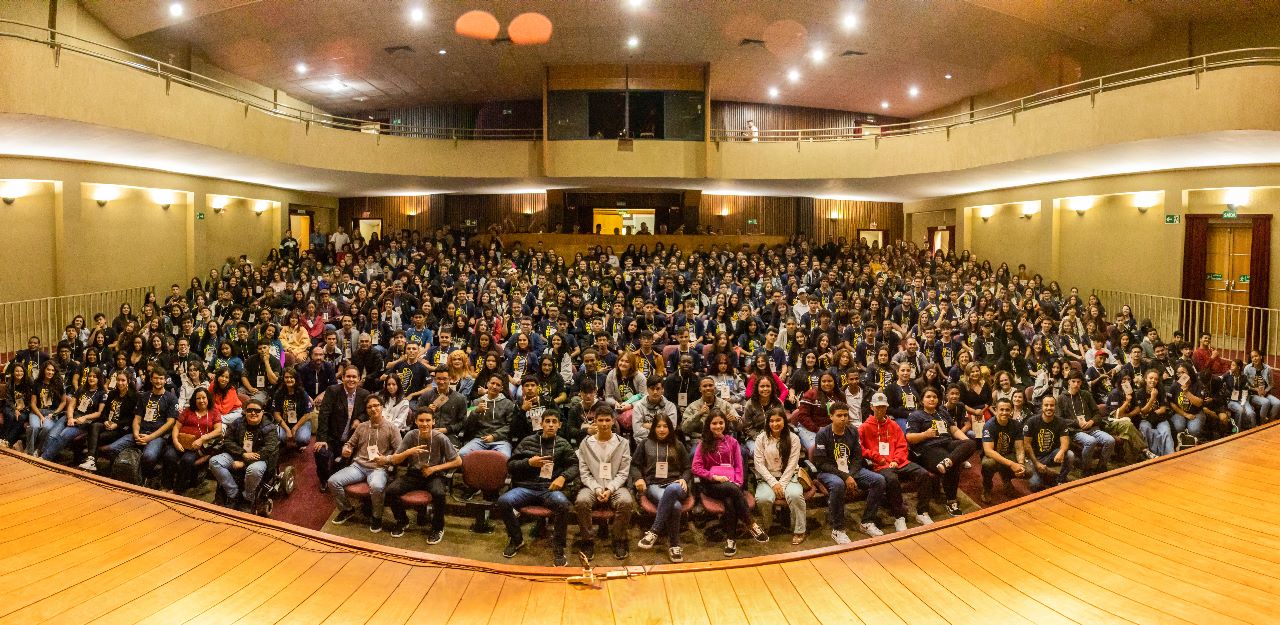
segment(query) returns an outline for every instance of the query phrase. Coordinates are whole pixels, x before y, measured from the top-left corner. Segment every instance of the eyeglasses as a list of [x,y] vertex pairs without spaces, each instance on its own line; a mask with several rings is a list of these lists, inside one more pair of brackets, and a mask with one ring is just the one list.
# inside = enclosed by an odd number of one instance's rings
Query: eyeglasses
[[261,409],[247,408],[243,410],[243,413],[248,414],[258,414],[264,411]]

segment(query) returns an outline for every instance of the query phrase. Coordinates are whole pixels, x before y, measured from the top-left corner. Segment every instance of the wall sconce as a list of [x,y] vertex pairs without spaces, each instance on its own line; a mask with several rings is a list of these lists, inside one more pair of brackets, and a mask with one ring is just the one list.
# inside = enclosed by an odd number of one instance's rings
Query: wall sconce
[[1155,206],[1159,203],[1159,196],[1158,192],[1139,192],[1134,195],[1133,203],[1140,213],[1145,213],[1151,208]]
[[269,209],[271,205],[269,201],[263,200],[259,200],[255,205],[254,210],[256,214],[260,215],[264,213]]
[[828,218],[829,220],[834,221],[838,220],[839,216],[839,214],[837,210],[833,209],[829,214]]
[[28,191],[28,187],[27,183],[17,180],[11,180],[3,183],[0,187],[0,199],[6,205],[11,205],[15,203],[17,199],[26,195]]
[[1226,190],[1224,199],[1227,206],[1234,210],[1235,208],[1247,206],[1250,200],[1251,193],[1249,188],[1230,188]]
[[1067,198],[1066,204],[1069,209],[1073,211],[1078,215],[1081,216],[1094,205],[1094,198],[1089,196],[1078,196],[1076,197]]
[[223,196],[213,195],[215,196],[210,196],[209,203],[215,212],[222,213],[227,207],[230,200],[227,196]]
[[1030,219],[1041,211],[1041,205],[1037,202],[1032,201],[1023,203],[1020,217],[1023,219]]
[[728,207],[723,207],[720,209],[719,216],[722,217],[726,217],[729,215],[729,211]]
[[993,216],[995,211],[995,207],[990,205],[979,207],[979,215],[982,220],[986,222]]
[[151,193],[152,200],[162,207],[164,209],[169,209],[174,202],[174,194],[172,191],[158,190],[153,190]]
[[4,197],[0,199],[6,205],[13,205],[16,201],[16,197]]
[[102,185],[97,187],[94,193],[93,198],[100,207],[105,207],[109,202],[119,198],[120,192],[117,187],[109,185]]

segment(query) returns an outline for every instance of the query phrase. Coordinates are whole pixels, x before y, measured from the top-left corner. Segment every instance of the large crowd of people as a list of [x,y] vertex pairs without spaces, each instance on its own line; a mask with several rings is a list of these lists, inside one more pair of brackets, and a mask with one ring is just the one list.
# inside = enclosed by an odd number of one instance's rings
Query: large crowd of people
[[[1018,268],[897,242],[884,249],[840,241],[816,245],[797,236],[783,246],[683,250],[643,236],[620,253],[608,247],[565,259],[552,250],[506,249],[498,237],[470,237],[452,231],[408,232],[368,240],[340,231],[311,237],[308,252],[290,235],[259,264],[243,257],[137,304],[69,319],[62,337],[35,337],[4,366],[2,445],[91,471],[134,463],[144,484],[182,494],[208,471],[227,506],[251,506],[286,454],[312,453],[321,489],[332,495],[339,525],[360,515],[346,487],[367,484],[372,532],[384,531],[384,503],[391,508],[390,534],[401,537],[409,523],[402,497],[413,490],[432,494],[427,542],[443,540],[445,502],[466,456],[483,450],[506,457],[509,485],[493,507],[507,530],[506,558],[523,548],[522,509],[544,507],[556,565],[564,565],[569,520],[578,520],[578,549],[593,555],[597,518],[606,518],[611,552],[626,559],[640,503],[652,509],[638,527],[640,549],[665,542],[671,561],[680,561],[682,516],[696,508],[716,509],[726,557],[735,555],[740,536],[766,542],[776,521],[798,546],[808,533],[808,504],[825,502],[831,541],[847,544],[852,529],[873,536],[962,512],[956,494],[963,470],[979,464],[986,503],[995,484],[1025,479],[1035,491],[1280,417],[1270,368],[1257,350],[1247,362],[1223,359],[1204,334],[1193,345],[1176,332],[1167,343],[1150,324]],[[846,526],[845,505],[857,496],[866,500],[856,527]],[[903,497],[909,487],[916,495],[913,515]]]

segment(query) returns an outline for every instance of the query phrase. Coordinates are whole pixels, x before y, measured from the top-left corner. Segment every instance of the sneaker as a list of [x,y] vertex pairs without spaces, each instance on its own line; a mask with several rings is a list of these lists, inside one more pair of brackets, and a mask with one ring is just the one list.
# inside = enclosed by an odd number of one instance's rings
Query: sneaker
[[839,545],[848,544],[852,542],[845,531],[841,530],[831,530],[831,536],[835,543]]
[[1149,449],[1143,449],[1143,453],[1146,459],[1153,459],[1157,457],[1155,453]]
[[613,543],[613,554],[617,560],[625,560],[629,555],[628,545],[626,540],[615,540]]
[[318,485],[318,491],[321,493],[327,493],[328,491],[327,486],[327,482],[321,480]]
[[98,471],[95,458],[92,456],[88,456],[85,461],[77,467],[88,472],[94,472]]
[[903,532],[907,530],[907,523],[905,517],[897,517],[894,521],[895,532]]
[[375,533],[380,533],[383,528],[383,522],[381,518],[375,518],[370,521],[369,528],[370,532]]
[[724,547],[723,552],[724,557],[731,557],[735,556],[737,552],[736,543],[735,539],[727,539]]
[[579,550],[589,560],[594,559],[595,552],[594,551],[594,541],[585,541],[581,543]]
[[682,547],[678,546],[673,546],[669,548],[669,560],[674,563],[678,563],[683,562],[683,551]]
[[949,515],[954,517],[963,514],[957,500],[949,500],[945,505],[946,510]]
[[403,536],[406,530],[408,523],[404,522],[397,521],[393,523],[389,534],[393,537],[398,538]]
[[860,524],[860,528],[863,532],[872,537],[879,537],[884,535],[883,531],[878,528],[874,523],[868,522]]
[[553,565],[556,567],[563,567],[567,566],[568,562],[566,555],[562,552],[558,552],[554,554],[553,561]]
[[646,531],[638,543],[638,547],[645,549],[652,549],[657,541],[658,537],[653,531]]
[[981,493],[980,498],[981,503],[986,504],[991,504],[991,493],[989,489],[983,488]]
[[443,539],[444,533],[443,529],[429,531],[427,535],[427,544],[432,545],[440,543]]
[[968,461],[964,461],[963,466],[966,469],[970,469],[972,468],[972,464]]
[[8,441],[3,439],[0,439],[0,449],[8,449],[10,446]]
[[526,545],[522,538],[518,543],[513,540],[510,541],[503,552],[503,557],[508,558],[512,558]]
[[916,515],[917,522],[921,525],[928,525],[934,523],[931,517],[928,513],[920,513]]
[[758,542],[766,544],[769,540],[769,535],[757,524],[753,523],[750,529],[751,536]]
[[336,525],[343,525],[355,515],[354,508],[347,510],[340,510],[333,520],[332,522]]

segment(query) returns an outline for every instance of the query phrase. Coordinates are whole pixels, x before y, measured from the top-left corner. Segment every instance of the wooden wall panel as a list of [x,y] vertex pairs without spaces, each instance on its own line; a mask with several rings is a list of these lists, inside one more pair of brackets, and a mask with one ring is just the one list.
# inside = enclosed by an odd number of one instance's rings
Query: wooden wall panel
[[711,104],[711,125],[713,129],[746,130],[748,120],[754,120],[760,130],[791,130],[829,128],[838,128],[895,123],[903,119],[838,110],[782,105],[713,100]]
[[900,240],[903,235],[903,207],[902,203],[846,200],[815,199],[813,211],[813,240],[818,243],[824,243],[831,239],[845,238],[850,241],[854,239],[857,229],[874,229],[888,229],[888,239],[892,241]]
[[703,91],[705,82],[705,65],[661,65],[639,64],[635,65],[609,64],[554,65],[548,69],[548,89],[552,91],[573,90],[624,90],[627,86],[629,77],[631,89],[688,91]]
[[440,195],[423,196],[365,197],[340,199],[339,207],[339,223],[350,230],[354,220],[358,218],[375,218],[383,220],[382,228],[385,233],[397,232],[404,229],[423,231],[430,231],[447,224],[444,196]]
[[[739,196],[708,195],[704,193],[700,198],[698,209],[698,222],[702,228],[711,227],[718,233],[731,234],[791,235],[796,231],[797,197]],[[758,220],[754,226],[748,223],[749,219]]]
[[527,193],[521,194],[451,195],[443,196],[447,224],[461,226],[467,220],[475,220],[480,231],[484,231],[492,224],[511,224],[519,231],[535,230],[547,227],[547,195],[543,193]]

